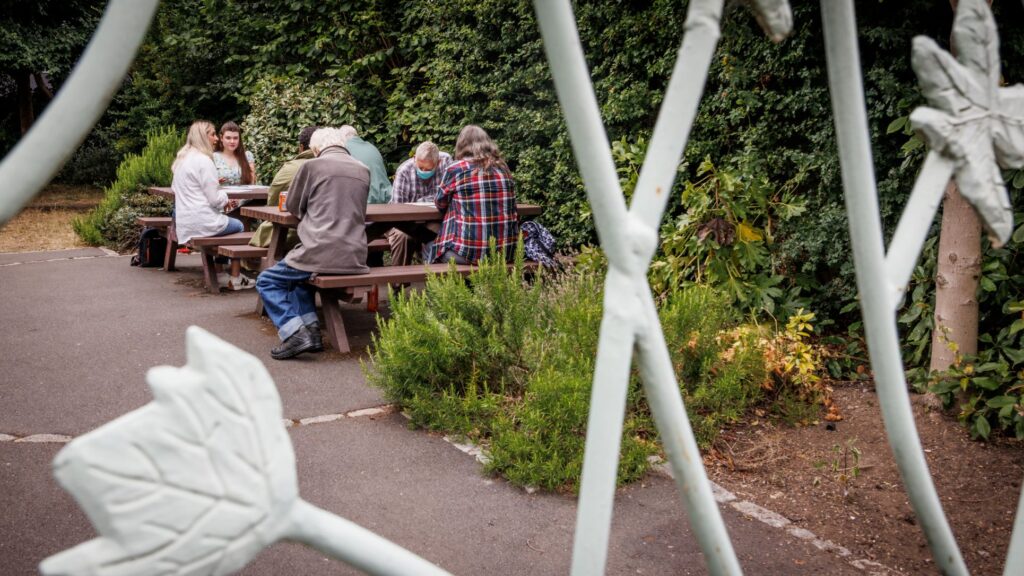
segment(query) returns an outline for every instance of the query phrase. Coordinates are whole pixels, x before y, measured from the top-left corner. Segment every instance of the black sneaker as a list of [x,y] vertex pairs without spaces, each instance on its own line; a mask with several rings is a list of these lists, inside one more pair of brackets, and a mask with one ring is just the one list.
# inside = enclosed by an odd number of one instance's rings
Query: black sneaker
[[305,326],[305,328],[309,330],[314,347],[310,349],[310,352],[323,352],[324,350],[321,330],[318,321]]
[[291,358],[308,351],[312,351],[314,347],[314,343],[310,331],[303,325],[299,330],[289,337],[280,345],[271,350],[271,355],[273,359],[281,360]]

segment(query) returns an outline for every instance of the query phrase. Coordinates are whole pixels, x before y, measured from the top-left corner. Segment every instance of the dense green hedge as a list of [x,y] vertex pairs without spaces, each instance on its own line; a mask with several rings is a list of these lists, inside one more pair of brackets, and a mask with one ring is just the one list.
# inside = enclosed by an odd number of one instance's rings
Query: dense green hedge
[[146,190],[151,186],[169,186],[171,182],[171,165],[178,150],[184,142],[184,135],[172,127],[152,130],[146,137],[147,144],[140,154],[128,154],[117,169],[117,177],[105,190],[105,197],[98,206],[86,216],[76,219],[73,223],[74,230],[84,242],[95,245],[106,245],[118,250],[126,250],[134,246],[139,237],[140,230],[136,220],[139,216],[169,215],[172,207],[169,201],[150,194]]
[[[543,220],[565,246],[595,241],[593,228],[529,1],[485,0],[473,3],[456,0],[309,0],[215,3],[198,0],[165,1],[116,111],[123,142],[137,141],[146,128],[170,122],[183,126],[196,117],[238,120],[265,105],[263,78],[288,77],[314,86],[328,80],[345,86],[345,101],[352,100],[351,120],[396,165],[417,142],[430,137],[450,150],[460,127],[469,121],[481,124],[494,135],[509,157],[522,197],[545,205]],[[806,207],[804,214],[780,223],[774,235],[770,275],[784,276],[788,293],[802,293],[807,303],[828,319],[855,296],[823,57],[823,42],[817,2],[794,2],[795,34],[779,46],[768,42],[743,3],[730,3],[724,19],[722,37],[687,152],[682,177],[694,177],[699,163],[706,158],[724,169],[767,181],[798,196]],[[635,142],[649,135],[681,41],[686,2],[656,0],[649,3],[575,2],[576,15],[610,140]],[[887,230],[894,225],[921,161],[919,154],[903,155],[904,135],[886,133],[886,126],[922,102],[909,63],[911,36],[924,33],[946,45],[952,19],[947,7],[930,0],[857,1],[862,54],[883,217]],[[996,2],[1006,80],[1013,83],[1024,78],[1019,62],[1024,60],[1024,12],[1018,2]],[[667,221],[672,223],[681,209],[675,201]]]

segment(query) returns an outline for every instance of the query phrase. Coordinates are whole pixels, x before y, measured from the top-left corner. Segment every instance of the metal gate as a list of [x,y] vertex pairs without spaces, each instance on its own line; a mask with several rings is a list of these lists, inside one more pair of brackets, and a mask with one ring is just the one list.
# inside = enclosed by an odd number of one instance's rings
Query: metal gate
[[[373,574],[444,574],[442,570],[404,549],[348,521],[310,505],[299,498],[292,446],[281,421],[280,397],[264,366],[256,359],[194,326],[187,333],[188,363],[183,368],[154,368],[147,376],[155,401],[72,441],[54,460],[57,478],[85,510],[101,536],[45,560],[40,567],[45,574],[225,574],[240,569],[264,547],[282,538],[297,540]],[[713,574],[742,573],[710,487],[674,374],[645,272],[657,247],[659,225],[699,104],[720,33],[724,0],[690,0],[680,51],[630,207],[624,201],[569,0],[533,0],[542,37],[602,245],[608,257],[604,309],[590,409],[572,566],[575,576],[604,573],[629,372],[635,352],[645,391],[695,533]],[[912,504],[940,570],[947,575],[968,573],[937,496],[915,427],[901,361],[895,315],[948,179],[953,175],[996,241],[1006,241],[1012,228],[1012,213],[1002,181],[973,179],[965,149],[985,146],[988,171],[1024,166],[1024,97],[1024,86],[999,87],[999,70],[981,69],[977,62],[999,62],[995,23],[985,0],[960,0],[953,35],[962,56],[958,62],[925,38],[914,42],[915,67],[932,108],[919,108],[910,119],[932,147],[888,251],[883,244],[858,52],[853,0],[821,0],[830,86],[857,279],[869,350],[887,433]],[[12,218],[60,168],[101,115],[124,77],[158,4],[157,0],[111,0],[91,43],[52,105],[0,166],[0,224]],[[791,30],[791,12],[787,0],[747,0],[766,33],[778,42]],[[1024,569],[1024,498],[1019,505],[1005,569],[1006,575]],[[203,456],[188,478],[174,476],[175,463],[196,452]],[[104,465],[129,454],[130,471],[112,470]],[[942,61],[946,68],[928,70],[928,59]]]

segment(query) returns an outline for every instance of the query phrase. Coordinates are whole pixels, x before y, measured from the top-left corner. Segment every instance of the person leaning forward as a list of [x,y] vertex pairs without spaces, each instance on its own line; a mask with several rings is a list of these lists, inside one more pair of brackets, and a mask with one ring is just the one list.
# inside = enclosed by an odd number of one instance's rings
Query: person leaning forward
[[310,146],[316,158],[305,163],[299,168],[288,190],[285,207],[299,220],[297,231],[300,243],[279,262],[259,275],[256,285],[267,313],[277,328],[282,344],[272,349],[271,356],[276,359],[287,359],[308,351],[323,351],[322,337],[315,309],[314,290],[306,283],[313,274],[359,274],[368,272],[366,264],[367,249],[365,229],[366,206],[371,174],[366,166],[354,159],[343,145],[345,137],[337,128],[319,128],[312,136]]
[[[439,150],[433,142],[425,141],[416,148],[415,155],[401,164],[396,172],[392,192],[391,203],[433,202],[442,177],[452,160],[450,155]],[[412,263],[411,252],[421,250],[424,243],[431,241],[437,230],[428,237],[414,238],[394,227],[386,234],[390,247],[392,265],[406,265]]]
[[[285,162],[274,176],[268,191],[267,204],[273,206],[278,204],[281,192],[287,190],[299,168],[307,161],[316,157],[310,147],[310,140],[313,133],[317,130],[317,126],[309,126],[302,129],[298,139],[298,155]],[[250,241],[250,245],[257,247],[269,247],[273,226],[271,222],[263,222],[255,231]],[[289,230],[285,245],[289,249],[297,243],[298,238],[294,230]]]

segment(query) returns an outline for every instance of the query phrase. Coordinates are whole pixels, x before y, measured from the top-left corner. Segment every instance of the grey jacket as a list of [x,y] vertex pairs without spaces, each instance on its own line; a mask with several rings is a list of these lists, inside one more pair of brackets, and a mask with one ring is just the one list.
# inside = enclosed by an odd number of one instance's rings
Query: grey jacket
[[351,156],[347,149],[336,146],[323,149],[317,158],[306,162],[300,167],[290,185],[286,202],[287,209],[300,220],[297,229],[300,243],[285,256],[286,264],[299,270],[316,273],[357,274],[366,272],[367,244],[365,230],[365,217],[370,178],[369,169]]

